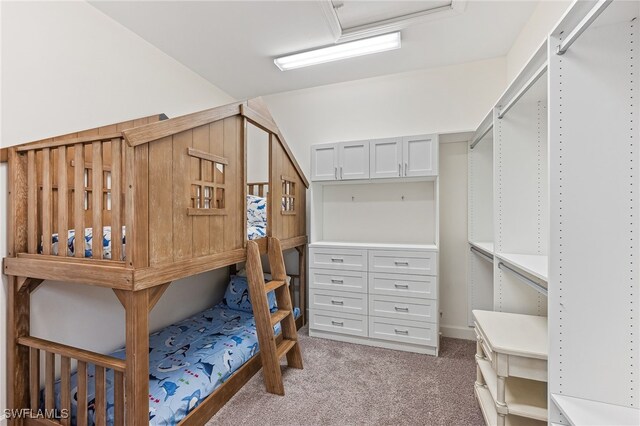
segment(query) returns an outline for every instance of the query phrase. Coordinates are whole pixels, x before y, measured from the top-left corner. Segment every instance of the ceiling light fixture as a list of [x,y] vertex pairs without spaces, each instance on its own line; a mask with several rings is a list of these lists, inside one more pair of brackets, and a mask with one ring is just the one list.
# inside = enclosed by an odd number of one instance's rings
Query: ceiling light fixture
[[401,34],[399,31],[383,35],[338,44],[331,46],[280,57],[274,60],[276,66],[283,71],[340,60],[397,49],[401,48]]

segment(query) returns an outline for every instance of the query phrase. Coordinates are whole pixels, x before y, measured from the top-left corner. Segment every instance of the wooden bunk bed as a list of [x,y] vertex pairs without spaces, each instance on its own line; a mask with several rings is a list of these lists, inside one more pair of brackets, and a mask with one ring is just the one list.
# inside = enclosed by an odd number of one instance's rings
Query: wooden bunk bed
[[[11,147],[0,152],[0,160],[9,162],[8,257],[4,258],[3,269],[9,280],[7,365],[8,409],[55,409],[53,391],[57,358],[60,366],[61,408],[69,408],[70,366],[77,362],[79,371],[94,365],[96,381],[95,424],[106,424],[104,385],[105,372],[112,369],[115,388],[113,424],[141,425],[149,423],[149,338],[148,315],[172,281],[223,267],[235,271],[235,265],[246,260],[246,194],[268,197],[267,234],[280,239],[283,250],[296,249],[299,254],[298,296],[301,313],[298,324],[304,323],[306,252],[305,193],[309,184],[267,109],[259,98],[170,119],[161,115]],[[126,355],[121,359],[30,336],[30,295],[45,279],[112,288],[125,310]],[[259,352],[195,408],[180,424],[203,424],[261,368]],[[254,185],[246,180],[246,127],[249,122],[269,133],[269,181]],[[27,418],[11,420],[13,424],[70,424],[70,419],[54,420]],[[78,378],[78,405],[86,400],[86,380]],[[103,230],[103,244],[93,243],[94,230]],[[256,240],[262,254],[267,251],[267,238]],[[41,379],[44,384],[44,402],[41,406]],[[79,230],[84,230],[84,238],[74,239]],[[40,372],[40,358],[44,358],[44,371]]]

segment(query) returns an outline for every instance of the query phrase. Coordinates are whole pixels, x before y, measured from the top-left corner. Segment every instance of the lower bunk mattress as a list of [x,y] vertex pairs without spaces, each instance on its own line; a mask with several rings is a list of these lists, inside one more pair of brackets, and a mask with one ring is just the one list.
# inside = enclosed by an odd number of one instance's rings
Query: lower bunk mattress
[[[251,313],[231,309],[222,302],[213,307],[150,335],[149,356],[150,361],[149,376],[149,425],[175,425],[183,419],[258,351],[258,343],[254,318]],[[95,418],[95,391],[94,368],[91,364],[87,370],[88,378],[87,395],[89,424],[93,426]],[[113,424],[114,382],[113,370],[108,370],[106,377],[107,403],[107,424]],[[77,377],[75,372],[71,378],[72,424],[76,424],[77,404]],[[60,381],[55,384],[56,407],[60,409]],[[125,359],[125,349],[121,348],[110,355],[121,359]],[[280,324],[276,324],[274,331],[280,333]],[[294,316],[299,317],[299,309],[295,307]]]

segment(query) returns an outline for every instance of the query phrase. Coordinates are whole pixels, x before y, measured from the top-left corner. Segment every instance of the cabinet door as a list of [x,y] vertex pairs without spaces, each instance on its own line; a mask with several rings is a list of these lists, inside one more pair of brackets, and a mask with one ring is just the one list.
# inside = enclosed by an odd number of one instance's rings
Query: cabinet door
[[341,180],[364,179],[369,179],[369,141],[361,141],[359,142],[345,142],[339,144],[339,169],[338,176]]
[[402,172],[402,138],[396,138],[394,139],[384,139],[371,141],[370,146],[370,178],[379,178],[400,177]]
[[403,137],[403,176],[407,177],[428,176],[436,176],[438,173],[438,135],[422,135],[424,136]]
[[338,180],[338,144],[332,144],[312,145],[312,157],[311,161],[312,169],[312,181],[317,181]]

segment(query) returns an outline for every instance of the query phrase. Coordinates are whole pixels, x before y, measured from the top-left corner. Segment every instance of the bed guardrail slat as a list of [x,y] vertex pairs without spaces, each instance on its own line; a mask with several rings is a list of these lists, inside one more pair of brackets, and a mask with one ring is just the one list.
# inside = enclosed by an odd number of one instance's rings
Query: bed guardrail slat
[[40,350],[31,347],[30,352],[30,369],[29,376],[30,398],[31,410],[36,412],[39,408],[40,374]]
[[35,151],[31,150],[27,154],[27,192],[28,190],[27,203],[28,208],[27,215],[27,239],[28,253],[37,254],[37,228],[38,222],[37,218],[38,214],[37,205],[37,183],[36,160],[36,155]]
[[106,408],[105,375],[105,367],[95,366],[95,426],[106,426]]
[[75,236],[74,243],[75,257],[84,258],[84,223],[85,201],[85,188],[84,173],[85,169],[84,164],[84,144],[78,143],[74,147],[75,155],[74,178],[74,222]]
[[92,145],[92,160],[93,164],[92,175],[92,203],[91,207],[92,211],[92,259],[103,259],[103,227],[102,223],[103,195],[103,171],[102,142],[94,142]]
[[55,354],[50,352],[45,352],[45,408],[47,411],[55,409],[55,395],[54,391],[55,375]]
[[65,145],[57,149],[58,161],[58,222],[57,226],[58,236],[58,256],[67,256],[68,226],[68,198],[67,165],[67,149]]
[[82,361],[78,361],[77,370],[77,426],[86,426],[88,418],[87,407],[87,364]]
[[51,228],[52,222],[52,193],[51,170],[51,153],[49,148],[44,148],[42,151],[42,208],[41,216],[42,224],[42,253],[46,255],[51,254],[51,236],[52,232]]
[[122,187],[121,176],[121,139],[113,139],[111,142],[111,201],[111,259],[119,262],[122,258],[122,234],[121,207],[121,191]]
[[124,424],[125,391],[124,390],[124,374],[118,371],[114,371],[114,426],[123,426]]
[[60,370],[61,376],[61,388],[60,392],[61,398],[60,410],[66,410],[68,416],[61,418],[61,424],[64,426],[70,426],[71,424],[71,361],[69,357],[61,356],[61,366]]

